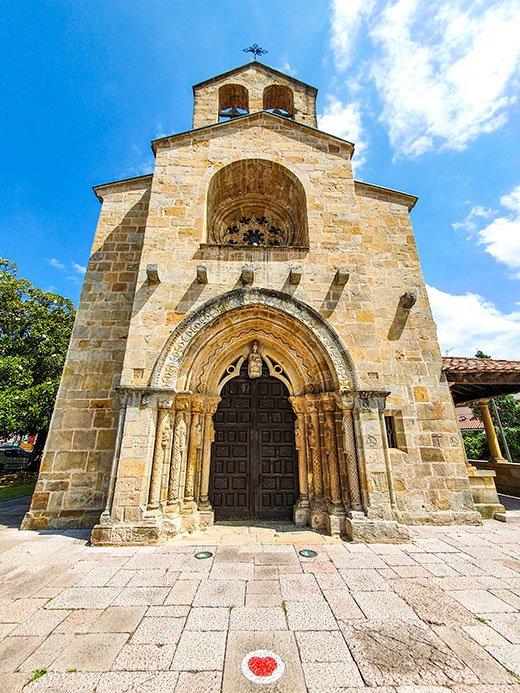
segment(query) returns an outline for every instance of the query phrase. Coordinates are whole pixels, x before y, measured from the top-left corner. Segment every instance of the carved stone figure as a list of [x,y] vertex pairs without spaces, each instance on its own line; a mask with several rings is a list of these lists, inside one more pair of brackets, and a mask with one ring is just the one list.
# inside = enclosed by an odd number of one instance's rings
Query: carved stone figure
[[183,414],[179,412],[178,416],[174,436],[172,461],[171,465],[169,485],[168,496],[168,503],[175,502],[178,498],[178,486],[179,474],[183,461],[186,448],[186,425]]
[[258,352],[258,342],[254,340],[251,351],[248,358],[248,374],[250,378],[259,378],[262,374],[262,366],[263,364],[261,355]]
[[170,440],[171,432],[170,419],[168,415],[165,419],[161,436],[161,446],[164,450],[168,447]]

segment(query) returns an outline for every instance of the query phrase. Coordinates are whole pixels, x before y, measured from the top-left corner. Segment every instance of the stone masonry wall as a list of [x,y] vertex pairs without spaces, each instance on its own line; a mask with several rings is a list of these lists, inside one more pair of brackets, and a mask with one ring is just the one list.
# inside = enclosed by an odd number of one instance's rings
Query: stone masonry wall
[[316,90],[265,69],[261,66],[253,64],[242,71],[227,78],[217,78],[209,84],[205,83],[200,87],[195,87],[195,99],[194,104],[193,127],[197,128],[214,124],[219,121],[218,108],[219,100],[218,93],[221,86],[229,83],[242,85],[248,90],[249,98],[249,112],[253,113],[263,110],[263,94],[265,87],[271,84],[279,84],[287,86],[294,92],[294,119],[314,127],[317,125],[315,108],[316,96]]
[[64,371],[60,385],[40,472],[30,511],[26,516],[23,526],[30,529],[45,528],[50,522],[53,527],[80,526],[89,527],[97,521],[103,508],[113,454],[119,407],[115,387],[119,385],[142,245],[148,206],[150,177],[104,187],[98,192],[103,198],[103,205],[86,274]]
[[[146,385],[166,339],[187,313],[208,300],[237,286],[242,265],[250,262],[255,268],[255,286],[284,290],[318,310],[338,332],[356,364],[361,388],[390,390],[389,413],[395,413],[401,449],[391,451],[399,511],[406,522],[453,522],[474,510],[450,394],[442,376],[440,353],[419,263],[407,206],[412,198],[386,191],[366,193],[371,186],[353,185],[349,145],[265,114],[159,142],[138,284],[144,287],[147,263],[158,264],[162,283],[144,291],[131,323],[123,373],[124,385]],[[225,165],[239,159],[264,157],[286,166],[302,183],[306,193],[309,224],[309,250],[206,247],[206,197],[210,178]],[[399,310],[399,298],[407,290],[418,294],[417,305],[408,313]],[[349,284],[338,290],[332,282],[339,266],[350,270]],[[303,266],[303,277],[298,287],[288,284],[289,269],[296,264]],[[196,265],[207,265],[209,283],[197,284]],[[386,472],[382,468],[379,480],[386,485]]]
[[[387,401],[387,413],[395,416],[398,449],[391,449],[391,454],[398,504],[406,523],[418,523],[442,517],[442,511],[466,512],[471,506],[471,493],[468,483],[465,455],[454,411],[453,401],[442,371],[442,360],[433,319],[423,278],[408,210],[398,199],[357,185],[361,220],[364,256],[373,301],[364,318],[374,322],[380,362],[373,364],[367,374],[374,384],[391,391]],[[406,290],[417,294],[417,303],[409,312],[400,307],[399,298]],[[363,359],[360,353],[355,360]]]

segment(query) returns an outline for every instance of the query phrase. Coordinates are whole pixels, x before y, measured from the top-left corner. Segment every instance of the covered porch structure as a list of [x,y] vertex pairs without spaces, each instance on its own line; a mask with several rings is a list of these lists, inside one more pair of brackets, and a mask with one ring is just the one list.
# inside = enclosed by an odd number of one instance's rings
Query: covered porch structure
[[490,460],[468,460],[468,472],[476,506],[484,517],[492,517],[498,512],[503,512],[503,507],[498,500],[497,491],[520,497],[520,465],[508,461],[504,456],[489,409],[490,400],[494,397],[520,392],[520,361],[481,358],[443,357],[443,370],[448,382],[455,406],[477,401],[480,405],[482,419],[490,452]]

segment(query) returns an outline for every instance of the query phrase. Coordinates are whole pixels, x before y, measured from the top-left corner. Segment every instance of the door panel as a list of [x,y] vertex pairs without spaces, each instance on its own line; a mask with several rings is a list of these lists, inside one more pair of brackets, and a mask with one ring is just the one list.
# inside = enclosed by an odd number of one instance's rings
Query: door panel
[[213,506],[216,519],[291,519],[293,506],[297,500],[298,492],[297,456],[294,438],[294,415],[288,399],[288,390],[282,382],[269,376],[265,365],[261,378],[250,379],[247,374],[247,363],[244,363],[240,376],[226,383],[221,394],[222,400],[214,417],[215,431],[215,441],[212,448],[210,487],[210,500]]

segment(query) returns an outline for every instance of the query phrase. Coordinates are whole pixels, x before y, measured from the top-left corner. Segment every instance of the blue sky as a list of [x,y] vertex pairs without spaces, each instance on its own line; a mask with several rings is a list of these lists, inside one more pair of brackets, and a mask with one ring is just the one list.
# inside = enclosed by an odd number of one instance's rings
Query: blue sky
[[91,185],[150,172],[153,164],[150,139],[191,128],[192,85],[248,61],[241,49],[257,42],[269,50],[263,61],[319,88],[318,107],[321,128],[356,142],[355,175],[359,179],[419,195],[412,219],[443,353],[471,356],[478,347],[500,358],[520,358],[520,34],[520,0],[489,1],[475,0],[291,0],[248,3],[231,0],[180,2],[172,0],[4,0],[0,7],[0,48],[3,106],[0,112],[3,161],[0,215],[0,254],[18,263],[20,272],[40,287],[64,294],[77,302],[99,210]]

